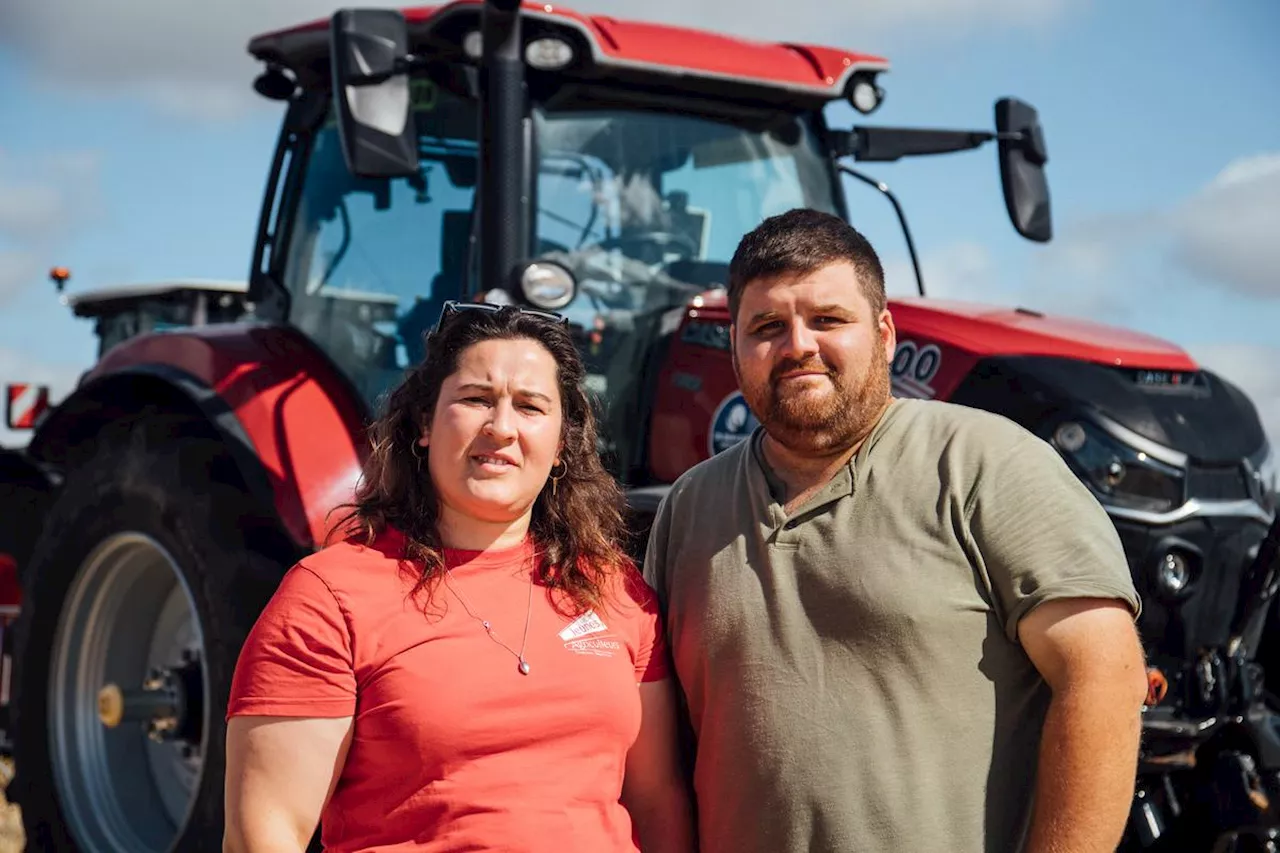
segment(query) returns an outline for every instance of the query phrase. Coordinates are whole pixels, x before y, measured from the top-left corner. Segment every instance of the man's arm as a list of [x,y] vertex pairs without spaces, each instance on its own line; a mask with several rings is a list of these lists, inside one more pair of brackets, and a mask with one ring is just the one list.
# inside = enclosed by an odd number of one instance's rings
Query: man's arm
[[1074,598],[1045,601],[1018,622],[1019,641],[1053,692],[1043,729],[1031,828],[1026,853],[1090,853],[1115,850],[1121,839],[1133,796],[1141,725],[1141,709],[1147,693],[1145,659],[1129,605],[1119,600]]

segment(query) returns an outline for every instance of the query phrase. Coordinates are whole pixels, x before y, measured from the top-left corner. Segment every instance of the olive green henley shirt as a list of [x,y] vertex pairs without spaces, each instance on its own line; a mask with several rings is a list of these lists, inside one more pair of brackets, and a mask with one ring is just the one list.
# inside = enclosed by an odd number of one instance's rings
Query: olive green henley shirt
[[851,462],[790,518],[783,510],[780,485],[762,460],[761,432],[691,469],[677,481],[656,514],[644,570],[665,611],[669,642],[697,745],[693,774],[703,852],[929,851],[1011,853],[1023,844],[1034,794],[1040,733],[1049,697],[1048,688],[1017,641],[1017,622],[1041,601],[1080,596],[1124,599],[1137,617],[1140,606],[1117,533],[1103,509],[1048,444],[1001,416],[937,401],[895,400]]

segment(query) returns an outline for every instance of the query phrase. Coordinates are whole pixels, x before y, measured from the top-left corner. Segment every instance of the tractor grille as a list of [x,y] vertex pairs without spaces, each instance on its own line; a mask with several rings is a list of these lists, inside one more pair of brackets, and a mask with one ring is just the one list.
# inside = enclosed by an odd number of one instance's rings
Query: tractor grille
[[[1142,600],[1141,633],[1154,652],[1191,660],[1199,648],[1226,642],[1244,574],[1250,562],[1248,555],[1264,537],[1267,526],[1253,519],[1224,517],[1196,517],[1167,526],[1154,527],[1117,519],[1115,524],[1129,561],[1135,586]],[[1203,555],[1203,563],[1189,595],[1178,602],[1164,598],[1156,587],[1154,570],[1165,549],[1165,537],[1175,537],[1193,546]]]
[[1250,495],[1242,468],[1238,465],[1223,467],[1193,466],[1188,470],[1188,497],[1193,499],[1223,501],[1246,500]]

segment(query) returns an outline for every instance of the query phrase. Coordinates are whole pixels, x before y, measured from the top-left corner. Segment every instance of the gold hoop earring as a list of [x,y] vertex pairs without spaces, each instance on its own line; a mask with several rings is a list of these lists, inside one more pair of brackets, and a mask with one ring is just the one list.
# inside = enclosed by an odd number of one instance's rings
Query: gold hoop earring
[[[551,479],[553,498],[557,493],[558,482],[564,477],[567,472],[567,465],[562,461],[555,463],[561,466],[561,470],[558,475],[552,474],[550,478]],[[553,472],[555,466],[553,464]]]

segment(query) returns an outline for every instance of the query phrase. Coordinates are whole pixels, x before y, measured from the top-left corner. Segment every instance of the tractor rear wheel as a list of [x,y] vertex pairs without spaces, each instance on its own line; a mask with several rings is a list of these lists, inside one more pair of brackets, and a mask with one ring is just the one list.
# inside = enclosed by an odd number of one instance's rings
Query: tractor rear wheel
[[69,474],[36,544],[15,636],[13,728],[16,777],[11,788],[20,805],[29,850],[83,851],[89,853],[160,853],[221,850],[223,828],[224,720],[231,678],[242,643],[288,565],[273,528],[246,493],[222,446],[196,421],[164,417],[143,422],[103,443],[93,458]]

